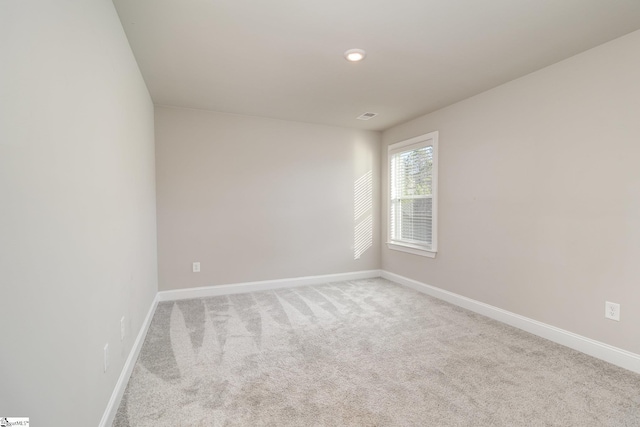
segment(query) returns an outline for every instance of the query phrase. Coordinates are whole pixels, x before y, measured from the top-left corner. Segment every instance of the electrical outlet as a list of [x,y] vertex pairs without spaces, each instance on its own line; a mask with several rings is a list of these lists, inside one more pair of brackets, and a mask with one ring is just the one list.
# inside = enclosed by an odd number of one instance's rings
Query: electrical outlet
[[109,345],[107,342],[104,347],[104,372],[107,372],[109,365]]
[[194,273],[196,273],[200,272],[200,262],[193,262],[193,264],[192,269]]
[[620,321],[620,304],[609,302],[607,301],[605,304],[605,317],[612,320],[619,321]]
[[125,325],[125,316],[122,316],[121,320],[120,321],[120,329],[121,341],[123,341],[125,337],[126,330]]

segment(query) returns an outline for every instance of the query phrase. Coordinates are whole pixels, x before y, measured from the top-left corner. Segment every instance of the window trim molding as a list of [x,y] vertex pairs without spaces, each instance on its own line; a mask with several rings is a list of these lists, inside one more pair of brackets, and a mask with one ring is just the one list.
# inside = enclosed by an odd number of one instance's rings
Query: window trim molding
[[[438,143],[439,131],[435,131],[418,136],[389,145],[387,149],[387,175],[388,179],[387,200],[387,247],[390,249],[427,257],[431,258],[435,258],[438,250],[438,186]],[[432,191],[432,244],[430,249],[423,246],[395,240],[391,239],[391,227],[392,209],[391,196],[392,192],[391,179],[391,160],[393,155],[402,152],[421,148],[427,146],[433,146]]]
[[395,242],[387,241],[387,246],[389,249],[399,251],[430,258],[435,258],[438,251],[428,250],[421,246],[417,245],[412,245],[398,242],[394,241]]

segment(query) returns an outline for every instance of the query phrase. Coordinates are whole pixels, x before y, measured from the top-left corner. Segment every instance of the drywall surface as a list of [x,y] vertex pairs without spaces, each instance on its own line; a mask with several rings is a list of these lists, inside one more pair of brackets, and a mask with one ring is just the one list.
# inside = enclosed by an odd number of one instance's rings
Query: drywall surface
[[[382,149],[382,234],[386,240],[388,213],[387,145],[431,131],[439,131],[439,252],[434,260],[382,248],[382,268],[635,353],[640,353],[638,330],[640,321],[640,108],[640,32],[636,32],[459,103],[385,131]],[[604,318],[605,301],[621,303],[621,322],[615,322]]]
[[[2,306],[0,325],[0,416],[29,417],[32,425],[87,427],[99,423],[131,347],[157,291],[153,106],[111,1],[99,0],[35,1],[0,1],[0,218],[0,299]],[[109,342],[110,367],[103,373],[103,346]],[[120,318],[125,315],[126,337],[120,341]]]
[[[185,109],[156,107],[156,141],[159,283],[160,290],[337,273],[379,268],[379,157],[380,133],[303,123]],[[201,262],[201,272],[192,273],[192,262]]]

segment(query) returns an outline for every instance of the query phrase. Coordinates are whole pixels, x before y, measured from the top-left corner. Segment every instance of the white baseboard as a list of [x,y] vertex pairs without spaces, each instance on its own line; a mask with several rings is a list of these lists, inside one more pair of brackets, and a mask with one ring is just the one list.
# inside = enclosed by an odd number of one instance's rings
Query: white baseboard
[[146,316],[119,377],[99,425],[99,427],[111,427],[115,418],[119,405],[140,352],[158,303],[157,293]]
[[589,355],[634,372],[640,373],[640,355],[552,326],[490,305],[411,279],[383,270],[380,275],[386,279],[411,288],[426,294],[491,318],[525,331]]
[[381,270],[368,270],[362,271],[334,274],[283,279],[219,285],[184,289],[165,291],[159,292],[157,297],[158,301],[168,301],[233,294],[303,286],[315,285],[333,282],[381,277],[382,273]]

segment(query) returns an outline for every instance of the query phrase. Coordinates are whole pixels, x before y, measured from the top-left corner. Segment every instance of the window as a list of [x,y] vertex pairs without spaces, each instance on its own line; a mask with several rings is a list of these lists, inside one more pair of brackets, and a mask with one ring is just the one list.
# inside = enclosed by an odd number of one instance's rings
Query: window
[[390,193],[389,232],[388,248],[398,250],[424,256],[435,257],[437,250],[437,169],[438,131],[430,133],[388,146]]

